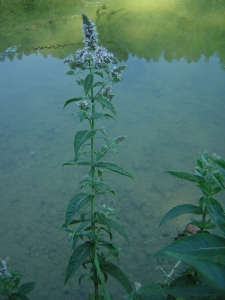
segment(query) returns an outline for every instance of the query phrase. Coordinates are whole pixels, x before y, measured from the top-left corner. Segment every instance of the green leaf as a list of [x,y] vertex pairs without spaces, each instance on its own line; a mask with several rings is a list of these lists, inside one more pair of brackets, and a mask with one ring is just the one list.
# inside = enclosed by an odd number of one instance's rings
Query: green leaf
[[64,163],[63,162],[63,166],[70,165],[75,165],[74,160],[69,160],[71,161],[68,161]]
[[219,193],[222,189],[222,188],[218,186],[214,188],[213,188],[211,192],[211,195],[214,195]]
[[182,286],[172,287],[165,289],[165,292],[172,295],[177,298],[188,299],[201,299],[205,298],[208,299],[212,299],[209,297],[212,297],[219,296],[218,292],[214,291],[216,290],[211,287],[206,285],[194,285],[190,286]]
[[103,82],[96,82],[95,84],[94,82],[93,88],[98,86],[102,86],[103,84]]
[[75,164],[80,165],[88,166],[92,164],[88,161],[84,160],[77,160],[75,163]]
[[17,292],[21,294],[25,295],[30,292],[36,287],[36,283],[34,282],[27,282],[23,284],[19,287],[19,288]]
[[206,164],[210,163],[210,157],[206,150],[205,150],[202,155],[202,159],[205,163]]
[[207,199],[206,199],[204,203],[207,208],[212,219],[215,224],[224,232],[225,232],[225,214],[223,208],[219,202],[215,199],[211,198]]
[[116,164],[104,162],[97,162],[99,163],[95,164],[95,167],[98,168],[108,169],[108,170],[118,173],[122,175],[127,176],[133,179],[133,176],[129,173],[124,170],[116,165]]
[[173,208],[168,212],[166,214],[161,220],[160,224],[158,225],[160,226],[167,221],[177,217],[178,216],[182,214],[190,213],[195,214],[202,214],[202,210],[198,207],[194,205],[188,204],[182,204],[184,205],[179,205]]
[[77,215],[94,197],[95,196],[90,194],[78,193],[80,194],[76,194],[70,201],[67,208],[66,213],[64,225],[64,227],[67,227],[70,223],[76,214]]
[[206,184],[198,184],[197,187],[199,187],[204,195],[208,195],[210,192],[209,187],[207,186],[204,185]]
[[84,92],[85,96],[86,96],[92,87],[93,83],[94,76],[93,75],[93,74],[88,74],[85,79],[84,82]]
[[94,185],[95,190],[96,194],[104,194],[108,191],[115,195],[115,193],[110,187],[110,186],[104,183],[100,182],[95,182]]
[[200,183],[204,183],[205,181],[205,179],[203,177],[184,172],[176,172],[168,170],[165,171],[165,172],[175,177],[176,177],[187,180],[193,182]]
[[97,101],[101,103],[101,104],[109,109],[112,113],[116,115],[116,111],[114,107],[111,102],[99,96],[96,98]]
[[196,257],[200,257],[211,258],[220,255],[224,255],[225,251],[225,238],[216,235],[206,234],[194,234],[190,236],[183,237],[170,244],[166,246],[154,255],[156,257],[167,257],[167,252],[171,252],[184,254],[193,255]]
[[129,244],[129,239],[124,229],[116,222],[108,218],[103,218],[96,222],[99,224],[105,225],[106,226],[112,228],[122,235],[126,240]]
[[196,167],[198,167],[201,171],[204,167],[202,161],[199,159],[197,158],[195,159],[196,163]]
[[220,263],[220,262],[210,260],[207,258],[202,258],[187,254],[179,253],[175,253],[172,251],[166,251],[165,253],[166,257],[171,258],[178,260],[180,260],[185,263],[186,263],[191,266],[205,278],[212,287],[218,290],[221,294],[225,296],[225,265]]
[[97,75],[98,75],[103,78],[104,76],[103,72],[99,71],[95,71],[97,72],[93,72]]
[[68,264],[66,268],[66,272],[64,284],[66,284],[71,278],[82,264],[86,258],[90,255],[95,245],[90,242],[84,242],[86,243],[82,244],[75,248],[75,249],[71,256]]
[[92,115],[91,118],[92,119],[97,119],[106,118],[106,119],[110,118],[115,119],[110,115],[108,114],[96,113]]
[[214,156],[210,156],[210,159],[217,165],[221,168],[223,169],[224,172],[225,170],[225,160],[221,158]]
[[134,294],[135,298],[133,299],[138,300],[163,300],[168,299],[163,295],[164,291],[163,289],[160,285],[156,284],[148,284],[140,287]]
[[193,225],[199,228],[207,230],[208,229],[213,229],[217,226],[215,224],[210,221],[212,220],[209,220],[203,224],[201,220],[199,223],[199,221],[192,218],[190,218],[191,222],[191,225]]
[[102,271],[105,272],[111,276],[119,282],[123,287],[126,291],[126,292],[130,293],[132,291],[132,287],[127,277],[120,268],[116,265],[112,263],[108,262],[105,261],[105,262],[100,265]]
[[219,174],[213,174],[212,176],[214,180],[219,187],[221,187],[221,189],[225,189],[225,186],[222,179]]
[[77,158],[77,157],[79,150],[84,143],[91,138],[96,134],[96,131],[94,130],[86,130],[82,131],[78,131],[75,136],[74,141],[74,149],[75,159],[74,159],[76,162]]
[[79,101],[83,99],[83,97],[75,97],[77,98],[73,98],[68,100],[64,103],[63,109],[64,108],[69,104],[73,102]]
[[29,300],[26,296],[19,293],[13,293],[7,298],[10,300]]
[[170,287],[178,287],[179,285],[179,287],[183,286],[181,287],[188,286],[192,286],[196,284],[196,280],[194,279],[195,277],[190,274],[186,274],[184,275],[179,275],[179,277],[175,277],[175,279],[170,283]]

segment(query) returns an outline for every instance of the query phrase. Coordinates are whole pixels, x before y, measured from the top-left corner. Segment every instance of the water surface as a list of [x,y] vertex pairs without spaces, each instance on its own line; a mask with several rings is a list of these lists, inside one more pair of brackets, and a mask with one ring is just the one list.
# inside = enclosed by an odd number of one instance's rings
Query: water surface
[[[192,184],[177,180],[164,173],[165,169],[194,172],[194,158],[199,157],[204,150],[225,157],[224,122],[225,100],[225,1],[174,1],[170,0],[150,1],[66,1],[24,1],[0,2],[0,52],[14,45],[21,45],[16,55],[6,56],[0,63],[1,80],[0,125],[0,179],[1,195],[0,228],[1,239],[0,258],[10,257],[13,270],[18,269],[24,273],[24,280],[37,282],[37,287],[31,295],[33,299],[86,299],[86,292],[79,290],[76,277],[68,286],[63,287],[64,270],[71,252],[70,241],[60,230],[68,200],[78,191],[78,182],[85,173],[83,168],[62,167],[63,162],[73,157],[73,138],[76,131],[81,129],[77,119],[71,115],[77,108],[72,106],[62,110],[64,101],[81,94],[72,77],[64,75],[67,69],[62,60],[72,56],[77,49],[82,47],[81,22],[81,12],[85,13],[96,22],[101,43],[117,56],[121,62],[127,65],[122,82],[114,87],[114,104],[117,110],[117,121],[105,123],[108,134],[113,138],[122,134],[128,135],[128,139],[118,147],[120,155],[111,155],[110,159],[134,175],[134,181],[112,175],[111,185],[116,191],[114,202],[122,224],[130,235],[131,245],[127,245],[119,236],[117,240],[122,249],[121,267],[128,274],[131,281],[146,283],[162,279],[162,274],[155,269],[160,262],[150,257],[165,242],[158,237],[165,231],[173,237],[177,230],[182,230],[188,221],[188,217],[177,219],[162,228],[157,228],[161,218],[172,206],[188,202],[196,204],[201,194]],[[112,198],[108,195],[99,199],[100,203],[108,203]],[[124,291],[114,292],[115,299],[121,299]]]

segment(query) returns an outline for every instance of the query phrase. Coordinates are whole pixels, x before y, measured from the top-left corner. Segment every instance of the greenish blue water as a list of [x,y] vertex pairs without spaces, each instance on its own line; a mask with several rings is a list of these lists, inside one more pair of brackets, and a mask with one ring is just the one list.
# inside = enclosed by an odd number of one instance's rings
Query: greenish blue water
[[[21,270],[24,274],[24,280],[37,282],[37,287],[31,295],[31,299],[86,299],[86,290],[79,291],[76,277],[68,286],[63,287],[64,270],[71,252],[70,242],[60,230],[68,200],[77,192],[78,182],[84,173],[82,168],[63,168],[62,163],[73,156],[73,134],[80,129],[77,119],[70,114],[76,110],[71,107],[62,110],[64,101],[80,94],[72,76],[65,76],[66,68],[62,61],[82,46],[80,13],[84,12],[97,23],[101,43],[110,49],[127,67],[124,73],[124,80],[114,87],[114,104],[117,110],[117,121],[105,123],[107,131],[112,138],[125,133],[129,138],[117,148],[121,154],[110,156],[116,163],[135,176],[134,181],[112,175],[111,185],[116,191],[114,205],[131,240],[131,246],[126,245],[121,238],[116,239],[122,248],[121,267],[128,274],[131,281],[145,283],[163,278],[156,266],[161,263],[150,257],[165,242],[158,237],[165,231],[173,236],[187,224],[188,217],[177,219],[159,230],[158,225],[161,217],[173,206],[184,203],[197,203],[201,193],[193,185],[175,179],[164,173],[165,169],[194,172],[194,158],[199,157],[204,150],[225,157],[224,121],[225,101],[225,52],[225,1],[219,1],[156,1],[109,1],[104,5],[103,1],[67,1],[43,1],[16,1],[13,6],[2,0],[0,8],[0,52],[13,45],[21,45],[16,56],[0,61],[0,180],[1,198],[0,221],[0,258],[10,257],[12,270]],[[122,299],[123,292],[116,288],[113,293],[116,299]],[[100,199],[100,203],[108,203],[112,198],[108,196]]]

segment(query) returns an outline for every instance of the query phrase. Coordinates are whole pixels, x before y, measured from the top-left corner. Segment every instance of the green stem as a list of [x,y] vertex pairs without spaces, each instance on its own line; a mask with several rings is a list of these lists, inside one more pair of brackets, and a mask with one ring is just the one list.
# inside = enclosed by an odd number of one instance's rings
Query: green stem
[[[202,220],[202,227],[200,231],[200,232],[204,232],[203,231],[205,228],[204,229],[205,225],[206,217],[207,213],[207,209],[203,203],[204,206]],[[209,195],[207,195],[207,200],[209,197]]]
[[166,281],[165,279],[164,283],[167,284],[170,282],[173,275],[175,271],[179,266],[181,263],[180,259],[175,265],[167,276]]
[[[95,170],[94,163],[95,165],[94,154],[94,137],[92,137],[91,140],[91,177],[93,181],[95,174]],[[92,233],[95,234],[95,220],[94,211],[95,201],[94,203],[95,198],[96,197],[94,197],[91,202],[91,225]],[[93,88],[91,88],[91,93],[92,111],[92,116],[95,112],[95,106],[93,92]],[[99,298],[98,297],[98,283],[94,282],[94,289],[95,299]],[[97,254],[97,248],[96,243],[92,253],[92,258],[93,262],[94,262],[96,254]],[[95,128],[95,120],[93,119],[91,119],[91,130],[94,130]],[[95,190],[92,181],[92,194],[95,194]],[[93,272],[94,276],[97,277],[97,271],[96,268]]]
[[107,289],[103,278],[102,273],[100,269],[100,268],[97,256],[97,252],[95,252],[95,255],[94,260],[98,275],[99,279],[100,279],[104,294],[106,298],[106,300],[111,300],[111,298]]
[[[94,262],[96,267],[93,272],[95,277],[99,277],[104,293],[106,300],[111,300],[111,298],[107,289],[105,285],[103,277],[100,268],[97,256],[97,248],[98,244],[96,241],[92,254],[92,258]],[[92,181],[93,179],[94,181],[95,173],[95,168],[94,163],[95,165],[94,148],[94,137],[92,137],[91,140],[91,173]],[[94,205],[94,197],[91,202],[91,225],[92,233],[95,234],[95,226]],[[93,88],[91,88],[91,93],[92,111],[92,116],[94,115],[95,111],[95,99],[94,95]],[[98,297],[98,283],[94,282],[95,298],[96,300]],[[91,118],[91,130],[95,130],[95,120]],[[93,185],[93,181],[92,182],[92,193],[95,194],[95,189]]]

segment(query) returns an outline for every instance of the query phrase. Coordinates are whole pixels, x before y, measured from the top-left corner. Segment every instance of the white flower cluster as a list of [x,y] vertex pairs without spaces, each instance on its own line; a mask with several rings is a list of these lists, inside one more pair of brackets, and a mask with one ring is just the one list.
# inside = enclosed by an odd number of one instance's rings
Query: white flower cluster
[[77,104],[80,109],[81,110],[86,111],[90,110],[91,106],[87,101],[84,100],[77,103]]
[[90,50],[90,48],[89,47],[85,47],[82,49],[77,50],[76,55],[75,53],[74,61],[69,61],[69,68],[70,66],[73,70],[74,66],[76,68],[81,66],[86,67],[84,66],[89,66],[96,69],[103,69],[101,68],[108,69],[110,63],[114,64],[119,62],[117,60],[112,53],[108,52],[108,51],[105,47],[101,46],[96,46],[94,50]]
[[8,278],[12,277],[11,276],[9,269],[8,263],[9,259],[5,259],[7,260],[5,261],[0,258],[0,279]]
[[110,73],[113,77],[113,81],[116,82],[121,80],[120,76],[125,66],[116,67],[110,72],[110,64],[118,64],[118,60],[114,57],[115,56],[111,53],[103,46],[98,45],[97,31],[95,27],[93,22],[88,19],[86,15],[83,14],[83,24],[84,38],[85,48],[77,50],[73,60],[66,60],[65,63],[67,63],[70,69],[67,73],[69,75],[75,74],[74,70],[78,69],[83,70],[90,68],[97,70],[103,69],[106,73]]

